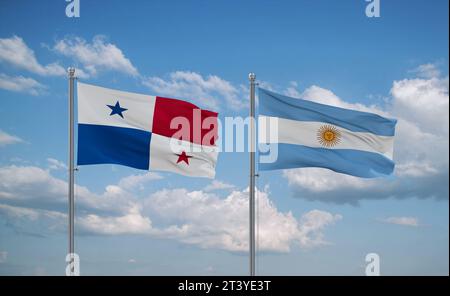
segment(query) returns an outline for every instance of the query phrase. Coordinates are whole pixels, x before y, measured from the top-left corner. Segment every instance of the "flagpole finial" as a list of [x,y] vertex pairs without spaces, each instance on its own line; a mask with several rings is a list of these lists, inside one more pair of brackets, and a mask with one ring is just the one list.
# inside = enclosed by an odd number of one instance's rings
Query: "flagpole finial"
[[248,75],[250,81],[254,81],[256,78],[256,74],[252,72]]
[[70,67],[67,69],[69,76],[70,77],[74,77],[75,73],[75,69],[74,67]]

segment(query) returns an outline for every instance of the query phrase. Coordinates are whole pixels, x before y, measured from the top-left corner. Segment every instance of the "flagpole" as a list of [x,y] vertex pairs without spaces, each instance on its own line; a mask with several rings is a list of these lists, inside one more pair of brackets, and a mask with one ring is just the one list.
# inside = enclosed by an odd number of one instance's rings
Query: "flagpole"
[[69,263],[71,267],[70,270],[70,275],[74,275],[74,259],[73,255],[75,251],[74,250],[74,218],[75,214],[74,203],[74,88],[75,72],[75,68],[72,67],[68,68],[69,88],[69,159],[68,168],[69,172],[68,193],[69,211],[68,215],[69,239],[69,255],[70,261]]
[[253,73],[249,73],[250,89],[250,175],[249,198],[249,225],[250,229],[249,233],[250,237],[249,236],[250,245],[249,243],[250,261],[250,276],[255,276],[255,262],[256,254],[255,241],[256,243],[255,234],[255,85],[256,75]]

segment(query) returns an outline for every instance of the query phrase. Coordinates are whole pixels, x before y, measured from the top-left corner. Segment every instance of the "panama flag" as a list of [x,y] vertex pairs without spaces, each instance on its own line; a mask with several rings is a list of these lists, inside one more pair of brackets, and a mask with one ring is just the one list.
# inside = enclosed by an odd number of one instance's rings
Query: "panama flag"
[[78,101],[78,144],[77,161],[78,165],[101,164],[118,164],[145,170],[157,170],[173,172],[184,175],[191,176],[214,178],[218,153],[218,149],[215,145],[218,135],[217,113],[200,109],[196,106],[186,101],[125,92],[81,83],[77,83]]
[[[270,144],[266,148],[272,146],[271,151],[260,152],[259,170],[270,170],[309,167],[322,167],[341,173],[368,178],[391,174],[394,168],[393,155],[393,148],[396,120],[385,118],[375,114],[340,108],[280,95],[263,89],[259,89],[259,111],[258,142],[262,145]],[[276,156],[265,158],[270,160],[262,161],[262,156],[275,152]]]

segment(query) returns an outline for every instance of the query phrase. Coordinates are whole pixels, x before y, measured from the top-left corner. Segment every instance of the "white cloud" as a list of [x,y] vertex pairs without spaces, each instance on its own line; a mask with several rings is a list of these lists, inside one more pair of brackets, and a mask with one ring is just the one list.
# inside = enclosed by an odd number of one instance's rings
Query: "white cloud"
[[392,113],[406,120],[415,124],[421,130],[425,132],[442,135],[448,135],[449,131],[449,77],[443,78],[432,77],[428,79],[406,79],[394,82],[391,92],[393,99]]
[[4,251],[0,251],[0,263],[5,263],[7,259],[8,253],[9,252]]
[[[394,146],[394,158],[396,162],[396,175],[400,175],[411,174],[413,168],[420,168],[424,169],[422,176],[428,172],[441,172],[448,168],[449,159],[448,156],[448,135],[436,134],[422,131],[421,126],[414,122],[411,122],[399,117]],[[415,173],[417,176],[418,172]]]
[[[65,212],[67,201],[67,182],[63,180],[53,177],[48,170],[33,166],[21,166],[12,165],[8,166],[0,167],[0,202],[22,206],[38,208],[48,208]],[[77,202],[77,206],[80,211],[97,211],[110,214],[118,214],[127,213],[136,206],[137,201],[133,198],[132,194],[116,185],[108,185],[100,195],[92,192],[87,188],[82,186],[76,185],[75,190]]]
[[124,189],[129,190],[136,189],[136,188],[141,190],[144,189],[144,184],[151,181],[160,180],[164,178],[160,175],[156,173],[152,172],[147,172],[143,174],[131,175],[123,178],[119,181],[118,186]]
[[[142,83],[159,95],[166,96],[172,96],[196,101],[210,108],[218,108],[221,103],[234,110],[246,108],[246,101],[248,96],[242,96],[246,91],[246,87],[241,85],[237,87],[216,75],[210,75],[203,77],[198,73],[186,71],[177,71],[169,74],[168,80],[158,77],[141,77],[138,70],[118,46],[107,41],[106,36],[96,35],[90,42],[78,36],[67,37],[56,41],[53,46],[43,45],[45,47],[72,60],[76,65],[76,76],[80,78],[87,78],[98,75],[101,71],[114,71],[124,73],[136,78],[142,78]],[[50,63],[46,65],[39,63],[33,50],[29,48],[22,38],[17,36],[13,36],[9,38],[0,38],[0,61],[39,75],[48,76],[67,76],[67,70],[58,63]],[[35,95],[42,93],[45,87],[34,79],[20,76],[14,78],[1,73],[0,82],[0,87],[8,90],[25,92]]]
[[439,173],[439,170],[428,163],[421,163],[412,161],[408,163],[402,163],[397,165],[395,171],[396,169],[396,175],[401,176],[422,177],[420,176],[433,175]]
[[194,100],[207,107],[217,109],[220,105],[224,104],[228,107],[234,110],[238,110],[245,107],[245,103],[241,97],[239,89],[237,88],[231,83],[215,75],[210,75],[206,77],[194,72],[184,71],[177,71],[169,74],[168,80],[158,77],[152,77],[144,78],[143,84],[159,95],[164,96]]
[[226,190],[235,189],[235,186],[231,184],[226,183],[218,180],[214,180],[204,188],[204,191],[208,192],[220,190]]
[[313,85],[305,90],[300,96],[300,98],[313,101],[319,103],[330,105],[343,108],[356,110],[366,112],[370,112],[378,114],[383,116],[387,116],[387,113],[380,109],[379,107],[371,105],[372,106],[367,106],[363,104],[357,103],[349,103],[344,101],[331,91],[320,87],[315,85]]
[[[78,213],[75,221],[78,231],[91,234],[108,235],[135,234],[151,234],[152,228],[150,219],[141,215],[139,206],[135,204],[134,208],[130,208],[127,213],[121,214],[116,216],[95,214],[90,213],[88,214]],[[19,223],[27,220],[34,223],[41,222],[48,224],[48,228],[60,231],[65,231],[62,227],[67,219],[67,215],[65,212],[18,206],[13,206],[5,204],[0,204],[0,213],[10,218],[10,223],[23,228],[23,223]],[[91,207],[90,212],[94,211]]]
[[33,73],[45,76],[59,76],[66,75],[66,70],[60,65],[56,63],[52,63],[44,66],[39,63],[36,58],[34,51],[28,47],[25,43],[23,39],[17,36],[14,36],[10,38],[0,38],[0,62],[5,62],[14,66],[20,69],[23,69]]
[[[124,187],[117,185],[107,185],[103,194],[96,194],[81,186],[76,186],[77,212],[76,228],[85,233],[103,235],[133,234],[174,240],[204,248],[213,248],[242,253],[248,249],[248,190],[233,191],[223,198],[205,191],[189,191],[185,189],[160,190],[146,197],[138,197],[129,191],[141,182],[152,180],[155,176],[145,174],[141,176],[132,176],[119,181]],[[49,171],[34,167],[7,166],[0,168],[0,211],[11,220],[11,224],[21,228],[25,227],[24,221],[32,221],[34,225],[60,231],[66,220],[66,207],[67,183],[50,175]],[[340,215],[314,210],[296,219],[291,212],[280,212],[271,201],[267,192],[258,191],[257,196],[259,208],[259,247],[260,251],[287,252],[295,245],[305,248],[326,244],[323,235],[324,228],[341,219]],[[43,226],[38,223],[46,223],[50,226]]]
[[0,131],[0,147],[3,146],[19,143],[23,142],[23,140],[17,136],[11,135],[1,130]]
[[283,176],[287,178],[290,185],[303,187],[312,192],[331,192],[339,188],[343,188],[364,189],[370,187],[376,181],[373,179],[365,179],[343,174],[320,168],[301,168],[299,169],[283,170]]
[[[184,189],[158,191],[146,200],[146,209],[166,222],[168,226],[154,234],[167,236],[185,243],[197,245],[203,248],[216,248],[230,251],[243,252],[248,251],[248,190],[231,192],[224,200],[215,195],[199,191],[190,192]],[[258,231],[258,249],[262,251],[289,252],[293,244],[303,247],[312,247],[325,244],[322,232],[325,226],[330,225],[343,218],[339,215],[333,215],[327,212],[314,210],[305,214],[298,221],[291,212],[281,213],[270,200],[267,193],[258,191],[257,195],[259,216]]]
[[150,219],[141,215],[139,207],[137,206],[130,209],[128,213],[120,216],[102,216],[94,214],[88,214],[88,215],[79,217],[75,222],[86,231],[93,233],[108,235],[127,234],[142,234],[151,233],[152,229],[152,224]]
[[429,63],[427,64],[419,65],[417,68],[409,72],[416,74],[419,77],[428,79],[441,76],[441,72],[437,66],[436,64]]
[[387,217],[389,218],[380,219],[381,222],[392,224],[400,225],[405,226],[416,227],[420,226],[419,221],[417,218],[413,217]]
[[121,49],[114,44],[107,42],[104,36],[96,35],[90,43],[79,37],[75,37],[67,38],[57,41],[53,48],[57,52],[75,60],[77,62],[81,63],[84,68],[83,72],[78,71],[78,76],[96,76],[101,71],[111,70],[124,73],[135,77],[139,75],[138,70],[124,54]]
[[0,72],[0,89],[3,89],[11,91],[18,92],[27,93],[35,96],[39,95],[44,94],[46,90],[46,86],[31,78],[20,76],[9,76]]
[[324,244],[330,244],[324,240],[323,233],[323,229],[328,226],[333,224],[343,218],[342,215],[336,214],[334,215],[328,212],[324,211],[317,210],[313,210],[308,212],[301,217],[300,224],[300,242],[302,245],[310,247],[317,246]]
[[47,158],[48,166],[49,169],[52,170],[56,170],[67,169],[67,165],[63,162],[53,158]]
[[20,166],[10,165],[12,166],[0,167],[0,200],[6,197],[6,199],[11,199],[7,196],[13,196],[15,201],[35,199],[48,200],[55,202],[64,202],[65,200],[64,196],[67,194],[67,187],[65,182],[61,180],[52,177],[48,172],[37,167],[27,166]]

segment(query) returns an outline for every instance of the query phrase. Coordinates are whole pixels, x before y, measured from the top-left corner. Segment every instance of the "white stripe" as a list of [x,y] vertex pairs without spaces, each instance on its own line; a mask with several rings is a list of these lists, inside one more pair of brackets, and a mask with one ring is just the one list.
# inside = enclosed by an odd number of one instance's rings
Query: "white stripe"
[[[100,87],[82,83],[77,83],[78,105],[78,123],[91,124],[111,126],[133,128],[151,132],[152,128],[154,110],[156,98],[153,96],[131,93]],[[118,100],[121,107],[127,109],[123,114],[124,119],[117,114],[110,115],[112,110],[107,105],[115,105]]]
[[[150,170],[157,170],[174,172],[180,174],[190,176],[214,178],[215,174],[215,170],[218,154],[218,147],[204,146],[185,141],[182,141],[152,133],[151,137],[150,150]],[[184,152],[190,157],[187,165],[184,161],[177,163],[179,157],[177,154]]]
[[365,132],[354,132],[338,126],[333,125],[340,133],[340,142],[332,147],[325,147],[317,140],[318,131],[322,126],[331,124],[321,122],[299,121],[281,118],[264,116],[259,116],[258,128],[259,130],[259,143],[282,143],[307,146],[316,148],[339,149],[351,149],[377,153],[381,154],[391,159],[393,158],[393,147],[394,137],[388,136],[381,136]]

